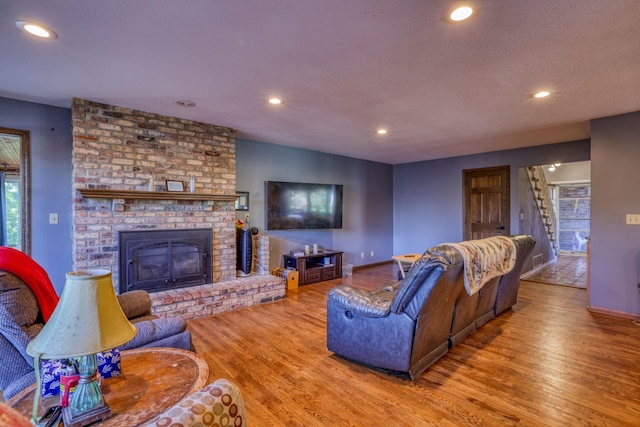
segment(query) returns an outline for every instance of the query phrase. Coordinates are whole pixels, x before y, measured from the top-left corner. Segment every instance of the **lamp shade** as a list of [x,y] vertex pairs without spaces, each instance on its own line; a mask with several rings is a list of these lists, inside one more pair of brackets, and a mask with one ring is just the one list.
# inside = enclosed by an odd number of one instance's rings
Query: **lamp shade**
[[33,356],[40,354],[42,359],[59,359],[83,356],[118,347],[134,338],[137,332],[136,327],[130,323],[123,312],[114,292],[110,270],[81,270],[67,273],[65,286],[60,299],[51,317],[40,332],[27,346],[27,353]]

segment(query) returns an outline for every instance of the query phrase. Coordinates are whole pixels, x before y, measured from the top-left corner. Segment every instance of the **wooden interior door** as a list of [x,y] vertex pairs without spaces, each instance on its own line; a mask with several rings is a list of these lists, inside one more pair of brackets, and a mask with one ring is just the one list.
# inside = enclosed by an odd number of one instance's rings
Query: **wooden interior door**
[[463,170],[464,180],[464,200],[465,206],[464,229],[464,240],[473,240],[498,235],[510,235],[510,167],[507,166],[468,170]]

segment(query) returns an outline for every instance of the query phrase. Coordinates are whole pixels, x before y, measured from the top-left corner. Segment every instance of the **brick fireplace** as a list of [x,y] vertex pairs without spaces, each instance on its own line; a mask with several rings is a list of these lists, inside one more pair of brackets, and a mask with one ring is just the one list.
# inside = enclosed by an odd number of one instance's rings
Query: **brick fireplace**
[[[118,233],[122,231],[210,229],[212,233],[212,282],[217,288],[205,290],[208,295],[229,295],[223,288],[246,290],[235,299],[235,307],[279,298],[284,295],[284,283],[271,283],[269,275],[264,277],[266,289],[262,292],[260,283],[251,277],[250,282],[236,283],[235,218],[235,129],[145,112],[75,98],[72,105],[73,147],[72,153],[74,198],[73,203],[73,255],[74,269],[93,268],[106,268],[112,271],[115,289],[119,287]],[[194,317],[185,313],[203,310],[184,310],[190,297],[195,305],[200,304],[201,285],[189,291],[169,291],[152,296],[155,304],[165,306],[157,311]],[[166,192],[166,181],[181,181],[188,190],[190,177],[195,179],[195,195]],[[173,298],[180,302],[174,311],[166,306]],[[244,293],[254,295],[242,303]],[[207,309],[202,315],[212,314]]]

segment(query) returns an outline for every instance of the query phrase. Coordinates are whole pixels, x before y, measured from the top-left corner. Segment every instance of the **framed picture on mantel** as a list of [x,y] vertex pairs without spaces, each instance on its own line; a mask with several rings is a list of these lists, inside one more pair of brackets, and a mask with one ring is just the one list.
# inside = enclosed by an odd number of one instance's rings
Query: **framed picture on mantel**
[[176,192],[183,192],[184,190],[184,185],[182,181],[172,181],[168,180],[166,181],[167,191]]
[[249,209],[249,192],[236,192],[235,210],[239,211],[248,211]]

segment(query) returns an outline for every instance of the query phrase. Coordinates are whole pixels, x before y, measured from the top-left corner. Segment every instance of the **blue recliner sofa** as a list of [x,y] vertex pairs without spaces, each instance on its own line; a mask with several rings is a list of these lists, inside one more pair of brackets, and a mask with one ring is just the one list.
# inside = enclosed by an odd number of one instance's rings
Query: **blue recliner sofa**
[[470,295],[465,285],[464,257],[453,245],[445,244],[429,248],[409,271],[403,280],[371,291],[345,285],[337,286],[330,291],[327,304],[327,348],[336,354],[350,360],[415,379],[432,364],[447,353],[449,349],[492,318],[506,310],[516,303],[522,268],[536,242],[530,235],[509,236],[515,248],[515,261],[512,269],[504,274],[491,278],[474,294]]

